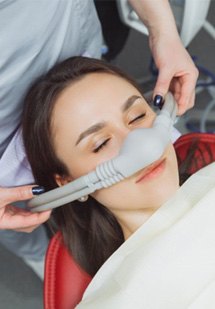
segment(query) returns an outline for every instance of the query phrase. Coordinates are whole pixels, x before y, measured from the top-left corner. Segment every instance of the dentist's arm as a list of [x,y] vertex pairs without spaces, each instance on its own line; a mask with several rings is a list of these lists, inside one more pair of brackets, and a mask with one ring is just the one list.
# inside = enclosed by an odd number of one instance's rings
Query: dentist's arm
[[193,106],[195,97],[195,87],[198,76],[198,72],[190,56],[182,44],[178,33],[173,15],[168,0],[128,0],[138,15],[147,27],[149,32],[149,44],[154,60],[159,71],[157,82],[153,94],[154,99],[157,95],[165,96],[168,90],[168,89],[173,93],[175,98],[178,103],[178,114],[180,115]]
[[26,210],[16,207],[10,204],[16,201],[28,200],[34,196],[32,190],[33,186],[21,186],[23,187],[9,188],[4,188],[0,187],[0,229],[7,229],[25,232],[30,232],[32,231],[41,224],[48,220],[51,213],[50,211],[47,211],[39,213],[32,213]]

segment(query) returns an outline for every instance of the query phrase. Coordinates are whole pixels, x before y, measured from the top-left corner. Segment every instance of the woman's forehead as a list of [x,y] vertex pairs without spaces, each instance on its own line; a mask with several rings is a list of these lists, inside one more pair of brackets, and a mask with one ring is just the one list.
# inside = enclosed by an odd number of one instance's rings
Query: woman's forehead
[[136,88],[127,81],[120,77],[106,73],[95,73],[87,75],[73,84],[69,85],[58,98],[53,111],[52,123],[56,131],[57,130],[61,130],[66,127],[70,126],[76,133],[99,122],[117,121],[122,114],[122,107],[129,98],[133,96],[141,97],[141,95]]
[[114,104],[119,104],[126,100],[129,95],[136,94],[141,95],[137,89],[133,85],[123,78],[112,74],[106,73],[92,73],[84,76],[84,77],[68,86],[59,96],[56,105],[60,104],[65,106],[69,105],[73,106],[76,111],[83,108],[81,106],[83,103],[88,109],[94,107],[94,103],[99,102],[99,106],[105,106],[107,103],[111,105],[114,100]]
[[71,141],[76,140],[81,133],[90,127],[98,123],[110,123],[118,121],[121,113],[120,107],[127,97],[129,97],[135,88],[131,91],[126,88],[131,86],[127,81],[111,74],[101,73],[93,73],[85,76],[81,79],[74,83],[73,83],[66,88],[57,99],[52,115],[52,131],[55,137],[63,137],[68,134]]

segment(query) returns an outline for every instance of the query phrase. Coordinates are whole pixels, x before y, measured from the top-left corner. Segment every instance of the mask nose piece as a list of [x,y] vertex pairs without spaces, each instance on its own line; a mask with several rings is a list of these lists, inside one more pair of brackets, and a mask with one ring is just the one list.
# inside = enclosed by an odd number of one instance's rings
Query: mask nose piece
[[126,178],[137,172],[148,165],[154,162],[160,158],[164,152],[168,144],[171,140],[171,132],[173,124],[175,120],[176,114],[176,103],[173,98],[172,94],[168,93],[163,107],[159,114],[155,119],[152,128],[142,128],[136,129],[130,132],[126,138],[123,144],[119,154],[116,158],[112,159],[112,163],[115,170]]

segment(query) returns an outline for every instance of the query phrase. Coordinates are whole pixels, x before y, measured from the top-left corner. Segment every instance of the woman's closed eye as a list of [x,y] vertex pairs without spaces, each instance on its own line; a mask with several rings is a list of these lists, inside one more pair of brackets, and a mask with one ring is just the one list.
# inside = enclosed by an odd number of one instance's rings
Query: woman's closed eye
[[134,122],[144,118],[146,115],[145,111],[144,113],[141,114],[134,118],[130,121],[129,122],[128,124],[130,125],[130,124],[134,123]]
[[[97,153],[106,146],[107,146],[108,142],[112,139],[110,138],[108,138],[106,139],[93,149],[93,152],[96,153]],[[142,120],[146,115],[145,111],[144,113],[139,114],[138,116],[134,118],[128,123],[129,125],[139,121],[140,120]]]
[[93,150],[94,153],[98,153],[103,147],[105,147],[108,142],[109,142],[110,138],[109,138],[105,140],[98,146]]

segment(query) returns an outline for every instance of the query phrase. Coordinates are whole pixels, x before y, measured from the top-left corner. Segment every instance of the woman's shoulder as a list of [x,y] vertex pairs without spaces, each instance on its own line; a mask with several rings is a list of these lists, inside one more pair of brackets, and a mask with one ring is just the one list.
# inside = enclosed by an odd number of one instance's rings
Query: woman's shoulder
[[195,175],[210,177],[213,177],[215,180],[215,162],[213,162],[208,165],[204,167],[195,173]]
[[212,190],[214,190],[215,186],[215,161],[199,170],[186,180],[186,181],[181,187],[179,191],[187,197],[188,197],[192,200],[192,204],[194,204],[205,196]]

